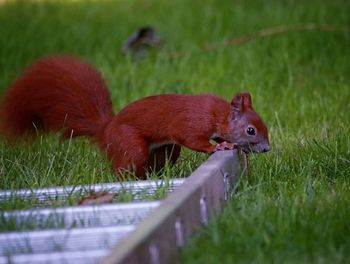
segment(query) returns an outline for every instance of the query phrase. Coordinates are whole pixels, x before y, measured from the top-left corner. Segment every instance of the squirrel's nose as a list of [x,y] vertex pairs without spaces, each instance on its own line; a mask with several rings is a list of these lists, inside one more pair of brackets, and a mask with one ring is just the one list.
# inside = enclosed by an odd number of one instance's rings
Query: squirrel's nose
[[269,145],[265,145],[262,150],[262,152],[268,152],[270,150],[270,146]]

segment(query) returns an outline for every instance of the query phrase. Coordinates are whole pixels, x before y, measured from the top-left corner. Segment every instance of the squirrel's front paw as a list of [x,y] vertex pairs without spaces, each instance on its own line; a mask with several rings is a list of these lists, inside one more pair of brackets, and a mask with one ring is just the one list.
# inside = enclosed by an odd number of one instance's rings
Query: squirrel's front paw
[[237,144],[233,143],[229,143],[225,141],[223,142],[215,145],[215,147],[214,152],[224,150],[232,150],[236,148],[237,146]]

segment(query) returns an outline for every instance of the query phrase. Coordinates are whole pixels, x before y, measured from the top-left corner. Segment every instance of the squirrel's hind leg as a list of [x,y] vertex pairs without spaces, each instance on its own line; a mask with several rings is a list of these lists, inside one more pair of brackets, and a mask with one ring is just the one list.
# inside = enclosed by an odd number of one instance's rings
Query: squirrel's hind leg
[[127,171],[134,172],[138,178],[145,178],[148,167],[149,161],[148,144],[141,134],[138,130],[132,127],[125,125],[119,125],[117,126],[112,126],[107,128],[105,136],[105,149],[107,153],[109,160],[111,160],[114,171],[118,174]]
[[181,146],[174,144],[167,144],[151,150],[149,154],[149,166],[152,170],[157,172],[163,168],[168,160],[170,164],[171,165],[175,164],[180,154],[181,150]]

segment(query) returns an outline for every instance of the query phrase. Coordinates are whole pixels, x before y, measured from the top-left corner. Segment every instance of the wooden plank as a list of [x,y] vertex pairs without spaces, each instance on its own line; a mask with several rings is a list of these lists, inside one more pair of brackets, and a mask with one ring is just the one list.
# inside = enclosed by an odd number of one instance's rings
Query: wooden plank
[[0,256],[7,256],[7,257],[18,254],[33,254],[57,252],[79,251],[100,250],[110,248],[128,234],[135,229],[135,225],[125,225],[123,226],[114,226],[100,227],[84,228],[62,229],[54,229],[38,231],[22,232],[10,232],[1,234],[0,239]]
[[[12,222],[16,223],[17,229],[23,230],[29,223],[30,229],[66,228],[87,227],[100,226],[117,225],[136,224],[143,220],[148,214],[160,205],[160,201],[146,201],[144,202],[134,202],[110,204],[79,206],[74,206],[59,208],[31,209],[27,210],[4,211],[0,213],[0,215],[4,221]],[[0,232],[0,239],[3,236]]]
[[46,264],[50,263],[51,264],[55,263],[74,264],[94,264],[98,263],[102,258],[108,254],[108,249],[96,249],[92,250],[75,251],[63,252],[56,252],[33,254],[22,254],[10,256],[0,256],[0,264],[14,264],[12,263],[21,264]]
[[169,195],[154,212],[144,219],[134,231],[110,252],[112,253],[101,262],[105,264],[114,263],[133,264],[142,263],[146,264],[175,263],[178,259],[179,253],[178,249],[185,244],[188,240],[201,225],[208,223],[211,217],[216,214],[227,197],[227,193],[229,189],[236,181],[239,171],[239,164],[237,151],[221,151],[214,154],[195,171],[186,180],[177,190]]
[[139,194],[140,192],[149,194],[153,194],[157,189],[164,186],[171,191],[172,191],[182,184],[184,181],[183,177],[178,179],[161,180],[163,179],[156,180],[121,182],[86,185],[55,187],[33,189],[29,189],[11,190],[0,191],[0,200],[6,200],[10,199],[14,197],[20,197],[24,199],[28,198],[35,197],[41,202],[48,200],[53,200],[59,197],[65,197],[74,193],[88,192],[92,191],[96,192],[103,191],[113,192],[117,193],[124,190],[129,191],[137,197],[135,198],[142,198],[142,195]]

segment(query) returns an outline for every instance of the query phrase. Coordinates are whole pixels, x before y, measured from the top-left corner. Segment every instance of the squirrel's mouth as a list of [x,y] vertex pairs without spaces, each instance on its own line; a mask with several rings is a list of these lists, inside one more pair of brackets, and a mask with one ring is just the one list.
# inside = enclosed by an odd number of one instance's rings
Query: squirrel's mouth
[[270,145],[268,144],[264,144],[258,143],[256,144],[251,144],[245,145],[247,144],[242,145],[238,145],[238,149],[239,149],[243,152],[247,154],[248,153],[259,153],[268,152],[270,149]]
[[248,147],[237,146],[239,147],[237,148],[246,154],[251,153],[249,152],[254,152]]

